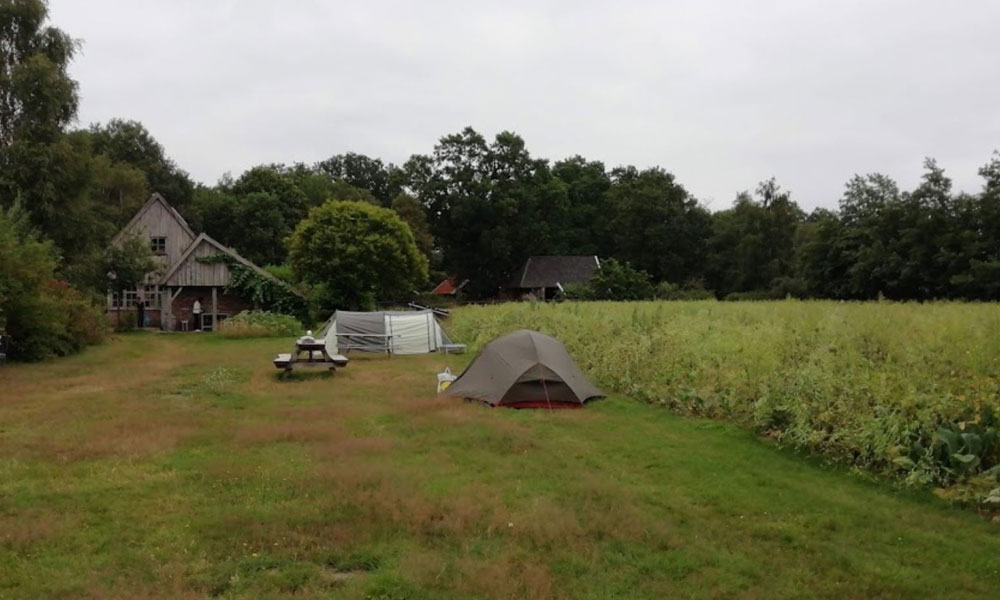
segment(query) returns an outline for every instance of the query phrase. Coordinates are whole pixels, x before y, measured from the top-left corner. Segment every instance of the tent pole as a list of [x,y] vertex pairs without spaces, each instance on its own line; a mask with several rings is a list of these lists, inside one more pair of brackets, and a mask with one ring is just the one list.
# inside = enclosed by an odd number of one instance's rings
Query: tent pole
[[389,358],[391,358],[392,354],[393,335],[392,324],[392,317],[387,315],[383,318],[388,322],[389,329],[388,338],[384,338],[386,345],[386,351]]
[[548,408],[551,412],[552,408],[551,403],[549,395],[547,391],[547,388],[544,377],[542,375],[541,380]]

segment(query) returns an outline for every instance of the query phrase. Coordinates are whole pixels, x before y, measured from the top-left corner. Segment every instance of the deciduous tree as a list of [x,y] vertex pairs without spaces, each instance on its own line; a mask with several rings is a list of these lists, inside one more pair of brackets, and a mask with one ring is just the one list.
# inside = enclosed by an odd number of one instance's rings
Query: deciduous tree
[[315,299],[321,308],[373,309],[376,301],[406,299],[427,283],[427,260],[418,250],[410,228],[391,210],[360,202],[331,201],[310,211],[308,218],[299,223],[290,239],[289,261],[297,276],[315,289]]

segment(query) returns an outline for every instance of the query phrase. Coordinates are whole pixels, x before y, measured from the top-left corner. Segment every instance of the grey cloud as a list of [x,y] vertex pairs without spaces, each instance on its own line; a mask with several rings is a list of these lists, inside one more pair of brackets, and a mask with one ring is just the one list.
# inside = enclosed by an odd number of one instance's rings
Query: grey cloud
[[555,160],[577,153],[609,164],[660,165],[673,172],[690,191],[717,210],[728,205],[736,193],[774,174],[804,207],[834,206],[845,181],[855,172],[884,171],[908,188],[918,181],[923,156],[936,156],[961,189],[973,191],[981,186],[975,171],[1000,144],[1000,86],[994,57],[1000,56],[1000,3],[989,1],[776,2],[503,2],[343,2],[51,0],[53,23],[86,42],[72,72],[82,85],[81,123],[131,117],[145,123],[177,162],[204,183],[263,162],[315,161],[336,153],[355,150],[399,163],[412,153],[429,152],[437,138],[469,124],[488,136],[507,128],[523,135],[534,154]]

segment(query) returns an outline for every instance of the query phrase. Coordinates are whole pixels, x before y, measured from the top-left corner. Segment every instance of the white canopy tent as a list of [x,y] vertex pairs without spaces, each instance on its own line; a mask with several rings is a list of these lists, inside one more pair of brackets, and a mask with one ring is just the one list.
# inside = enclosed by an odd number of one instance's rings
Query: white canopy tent
[[404,354],[424,354],[456,347],[447,336],[431,310],[410,311],[359,312],[337,311],[327,323],[325,332],[321,332],[329,353],[341,354],[350,350]]

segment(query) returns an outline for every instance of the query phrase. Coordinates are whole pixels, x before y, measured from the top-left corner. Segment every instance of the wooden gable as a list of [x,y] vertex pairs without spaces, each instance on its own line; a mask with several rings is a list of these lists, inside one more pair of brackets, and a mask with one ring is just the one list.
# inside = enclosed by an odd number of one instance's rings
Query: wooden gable
[[237,253],[206,234],[202,232],[182,255],[158,281],[158,285],[175,287],[192,286],[227,286],[232,278],[229,267],[225,262],[214,261],[206,262],[198,260],[220,255],[227,255],[243,265],[276,282],[281,282]]
[[180,258],[192,243],[196,236],[190,227],[180,214],[168,204],[164,198],[155,192],[146,203],[131,220],[112,240],[113,244],[117,243],[124,235],[139,235],[151,240],[153,238],[164,238],[163,253],[156,258],[162,263],[164,269],[168,268]]

